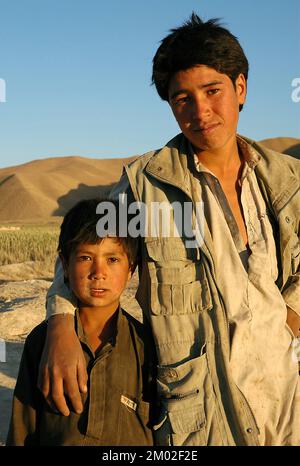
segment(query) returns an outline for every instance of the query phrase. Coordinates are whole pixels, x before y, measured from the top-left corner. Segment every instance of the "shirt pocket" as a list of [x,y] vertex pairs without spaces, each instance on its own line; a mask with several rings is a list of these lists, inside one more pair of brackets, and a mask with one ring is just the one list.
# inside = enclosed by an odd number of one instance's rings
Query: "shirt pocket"
[[190,249],[185,247],[184,242],[180,239],[169,238],[168,241],[159,240],[146,243],[147,252],[149,257],[148,268],[150,279],[150,286],[151,290],[150,294],[151,312],[155,315],[174,315],[185,314],[204,311],[211,308],[212,304],[211,297],[203,264],[199,257],[199,251],[196,249]]

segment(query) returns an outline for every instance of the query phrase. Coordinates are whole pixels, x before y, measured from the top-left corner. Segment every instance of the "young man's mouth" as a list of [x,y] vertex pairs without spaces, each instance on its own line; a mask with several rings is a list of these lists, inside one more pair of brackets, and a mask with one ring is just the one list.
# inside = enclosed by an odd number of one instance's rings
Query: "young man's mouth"
[[211,132],[219,126],[219,123],[213,123],[215,124],[211,124],[203,126],[198,127],[193,130],[195,132],[200,133],[205,135],[210,133]]

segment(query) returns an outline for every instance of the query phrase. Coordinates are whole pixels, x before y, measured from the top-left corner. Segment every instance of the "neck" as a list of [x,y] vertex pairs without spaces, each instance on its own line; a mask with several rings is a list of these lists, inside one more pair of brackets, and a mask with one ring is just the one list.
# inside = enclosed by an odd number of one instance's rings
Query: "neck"
[[84,332],[88,339],[90,345],[94,351],[98,348],[102,346],[115,334],[117,322],[118,314],[118,308],[112,312],[112,311],[99,310],[93,307],[81,307],[79,311],[80,318]]
[[229,174],[238,174],[241,168],[242,164],[242,154],[239,153],[239,151],[236,138],[229,148],[224,148],[224,147],[213,150],[203,150],[195,149],[195,152],[199,161],[207,168],[211,171],[219,178],[225,177]]

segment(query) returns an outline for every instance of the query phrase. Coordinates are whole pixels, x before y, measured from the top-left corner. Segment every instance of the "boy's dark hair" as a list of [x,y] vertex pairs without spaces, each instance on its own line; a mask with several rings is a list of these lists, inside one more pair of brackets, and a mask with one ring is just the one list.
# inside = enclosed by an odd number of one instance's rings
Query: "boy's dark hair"
[[[226,29],[220,26],[218,19],[212,19],[204,23],[194,12],[188,21],[181,26],[170,31],[171,33],[163,39],[153,59],[153,65],[152,84],[155,84],[159,96],[164,100],[169,101],[168,92],[170,80],[174,73],[191,68],[198,65],[205,65],[213,68],[220,73],[228,75],[235,87],[236,78],[241,74],[243,74],[247,82],[249,66],[248,61],[240,44],[235,36]],[[240,104],[240,110],[244,107]]]
[[71,254],[80,243],[88,243],[95,244],[102,241],[103,237],[99,237],[96,230],[96,225],[100,218],[104,216],[107,212],[103,214],[97,214],[96,209],[100,202],[109,203],[115,208],[116,216],[116,233],[108,236],[115,237],[123,247],[127,255],[131,271],[133,272],[137,264],[138,244],[137,239],[129,236],[123,237],[118,236],[119,226],[119,205],[117,201],[97,198],[95,199],[83,200],[79,202],[68,211],[64,218],[62,223],[59,237],[58,252],[64,259],[68,263]]

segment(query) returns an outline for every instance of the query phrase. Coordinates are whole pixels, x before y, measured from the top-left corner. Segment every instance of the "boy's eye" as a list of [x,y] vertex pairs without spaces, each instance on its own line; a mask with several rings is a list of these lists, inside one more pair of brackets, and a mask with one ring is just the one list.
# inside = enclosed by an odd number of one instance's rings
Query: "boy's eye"
[[119,261],[119,258],[115,257],[109,257],[108,260],[109,263],[115,263]]
[[79,256],[77,259],[77,260],[82,261],[87,261],[91,260],[91,257],[90,256],[82,255],[83,256]]

